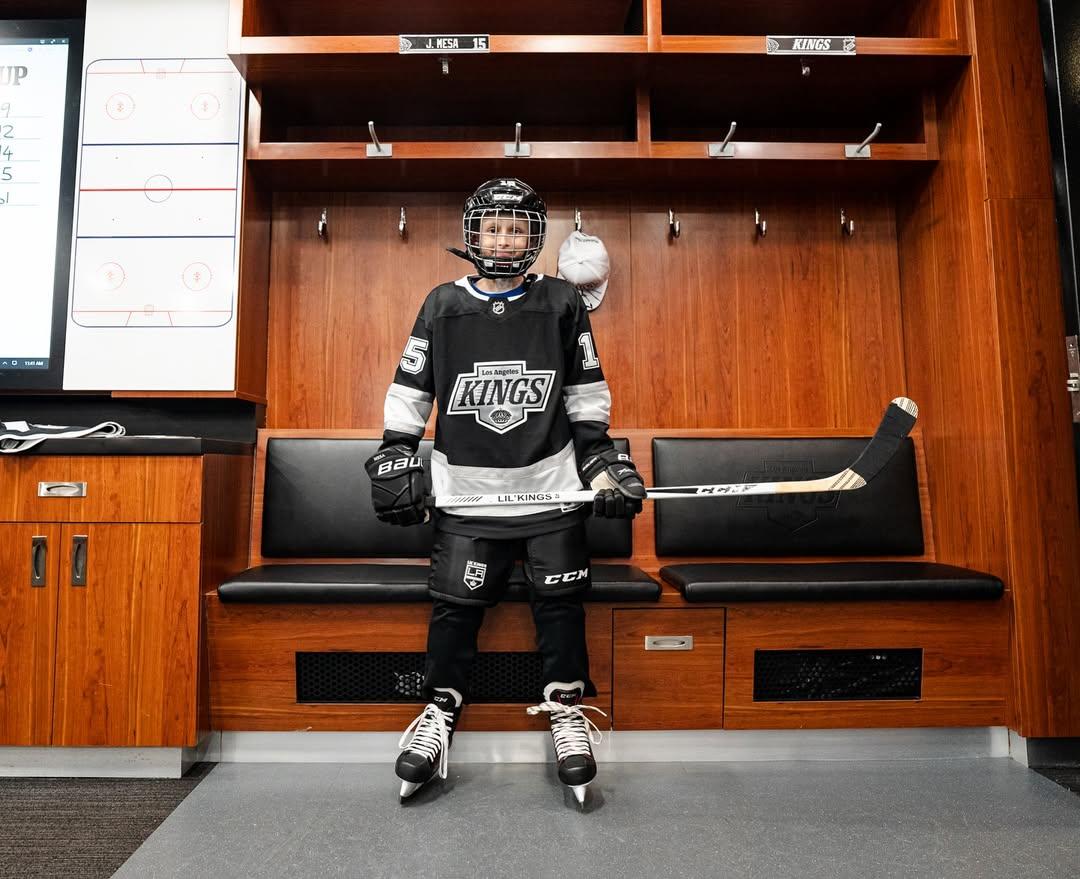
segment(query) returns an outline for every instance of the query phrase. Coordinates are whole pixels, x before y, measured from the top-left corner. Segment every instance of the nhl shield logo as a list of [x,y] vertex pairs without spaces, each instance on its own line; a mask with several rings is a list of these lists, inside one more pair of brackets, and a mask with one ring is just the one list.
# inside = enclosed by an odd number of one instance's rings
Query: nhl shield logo
[[479,588],[483,585],[485,579],[487,566],[486,563],[480,563],[470,560],[467,561],[463,580],[466,586],[471,590],[475,590]]
[[492,303],[492,312],[496,315],[502,315],[505,311],[505,303],[499,300]]

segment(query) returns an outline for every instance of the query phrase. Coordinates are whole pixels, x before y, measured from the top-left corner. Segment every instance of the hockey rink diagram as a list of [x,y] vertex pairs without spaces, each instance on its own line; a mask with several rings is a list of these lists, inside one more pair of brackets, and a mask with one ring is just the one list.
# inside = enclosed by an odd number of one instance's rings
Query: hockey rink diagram
[[227,59],[123,59],[94,61],[87,66],[71,303],[72,321],[82,327],[219,327],[230,322],[234,311],[239,185],[242,162],[240,135],[242,79]]

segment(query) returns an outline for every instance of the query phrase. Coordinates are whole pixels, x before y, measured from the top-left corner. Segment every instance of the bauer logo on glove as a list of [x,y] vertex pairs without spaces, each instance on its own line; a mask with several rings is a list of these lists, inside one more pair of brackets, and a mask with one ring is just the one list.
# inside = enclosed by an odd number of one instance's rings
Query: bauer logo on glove
[[641,511],[646,492],[643,481],[628,454],[610,449],[588,457],[581,468],[582,477],[589,487],[597,492],[593,505],[593,515],[608,518],[632,518]]
[[423,459],[404,445],[394,445],[379,451],[366,462],[365,468],[371,481],[372,501],[376,516],[382,522],[404,526],[420,524],[428,520],[430,513],[426,506],[427,486]]

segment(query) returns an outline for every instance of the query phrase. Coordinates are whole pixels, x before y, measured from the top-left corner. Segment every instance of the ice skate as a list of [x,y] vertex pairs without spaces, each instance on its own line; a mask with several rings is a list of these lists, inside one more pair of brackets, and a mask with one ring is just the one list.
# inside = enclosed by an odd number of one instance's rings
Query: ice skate
[[544,700],[541,704],[527,708],[527,713],[534,716],[543,712],[548,713],[555,750],[560,781],[571,789],[579,805],[584,805],[587,785],[592,782],[596,774],[596,765],[591,746],[601,742],[602,736],[598,727],[584,714],[584,710],[593,710],[606,717],[606,713],[595,707],[581,704],[584,688],[583,682],[577,681],[571,683],[553,682],[544,687]]
[[448,752],[455,726],[460,716],[463,696],[454,689],[435,690],[432,700],[405,730],[399,742],[399,747],[403,749],[396,762],[396,773],[402,781],[399,799],[403,802],[427,782],[436,776],[446,779],[448,769]]

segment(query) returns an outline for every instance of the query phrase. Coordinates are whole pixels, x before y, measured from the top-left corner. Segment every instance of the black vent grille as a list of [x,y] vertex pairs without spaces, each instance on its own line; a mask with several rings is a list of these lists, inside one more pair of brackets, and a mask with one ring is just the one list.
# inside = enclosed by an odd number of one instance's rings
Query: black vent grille
[[[425,652],[297,652],[296,657],[296,702],[301,703],[403,703],[422,701],[421,690],[423,680]],[[473,669],[469,692],[470,701],[476,703],[536,703],[542,696],[543,685],[540,654],[535,652],[487,652],[478,654]]]
[[756,650],[754,658],[754,702],[785,701],[828,701],[918,699],[921,695],[922,649],[889,649],[832,650]]

